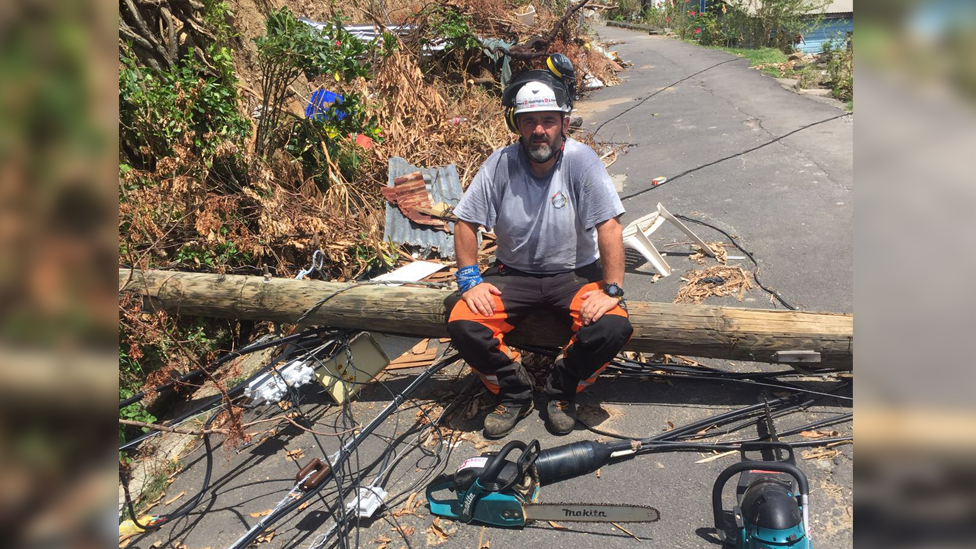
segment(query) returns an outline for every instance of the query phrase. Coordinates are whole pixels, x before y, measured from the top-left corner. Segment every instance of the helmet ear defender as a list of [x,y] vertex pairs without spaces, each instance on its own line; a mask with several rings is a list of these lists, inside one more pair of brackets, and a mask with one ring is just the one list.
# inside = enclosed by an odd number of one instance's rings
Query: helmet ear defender
[[515,111],[514,107],[506,107],[504,113],[505,120],[509,129],[514,133],[518,133],[518,129],[515,117],[514,111]]

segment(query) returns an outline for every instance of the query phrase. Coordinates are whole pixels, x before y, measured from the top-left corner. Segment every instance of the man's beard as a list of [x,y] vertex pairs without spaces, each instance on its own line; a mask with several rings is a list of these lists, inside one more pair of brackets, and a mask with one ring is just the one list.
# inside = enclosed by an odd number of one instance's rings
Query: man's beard
[[527,152],[530,157],[536,162],[543,163],[549,159],[552,153],[552,149],[547,142],[546,143],[530,145]]
[[547,141],[540,141],[530,140],[526,150],[529,157],[536,162],[543,163],[549,160],[553,154],[554,144]]

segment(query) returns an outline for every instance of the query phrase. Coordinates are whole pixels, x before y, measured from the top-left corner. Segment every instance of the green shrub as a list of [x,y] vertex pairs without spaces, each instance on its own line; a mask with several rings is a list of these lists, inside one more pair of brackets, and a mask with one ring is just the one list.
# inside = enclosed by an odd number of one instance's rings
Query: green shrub
[[830,0],[765,0],[759,3],[753,14],[749,14],[746,0],[731,0],[732,9],[747,17],[737,17],[738,24],[743,26],[739,31],[744,45],[751,47],[776,47],[785,52],[792,52],[799,37],[821,22],[825,8],[830,4]]
[[452,6],[447,5],[426,7],[421,13],[426,21],[429,28],[423,41],[427,45],[441,41],[445,42],[445,51],[476,49],[481,46],[475,38],[471,28],[471,17]]
[[853,100],[853,34],[845,40],[824,42],[821,58],[825,65],[827,73],[827,83],[831,89],[834,97],[845,102]]
[[793,46],[801,35],[817,24],[830,0],[763,0],[754,11],[747,8],[751,4],[746,0],[729,0],[725,3],[711,3],[705,12],[699,12],[699,2],[675,0],[674,4],[665,3],[662,8],[648,10],[645,15],[645,21],[659,28],[669,28],[682,39],[696,40],[704,45],[714,45],[726,47],[774,47],[786,52],[793,51]]
[[[265,156],[280,146],[301,162],[306,174],[314,178],[321,189],[331,185],[329,159],[339,167],[344,179],[353,180],[358,174],[358,150],[348,142],[350,134],[363,134],[373,139],[379,139],[380,129],[360,94],[354,92],[336,93],[326,84],[313,94],[313,100],[304,119],[283,119],[282,105],[289,93],[288,89],[302,73],[309,78],[324,75],[326,82],[349,83],[353,78],[369,76],[370,65],[366,55],[377,43],[365,44],[344,30],[342,19],[338,17],[326,23],[325,27],[319,30],[302,23],[286,7],[268,16],[266,35],[256,40],[262,65],[265,92],[262,103],[262,113],[258,127],[256,151]],[[394,36],[385,36],[382,54],[387,55],[395,50],[397,41]]]
[[[145,376],[145,372],[139,362],[131,358],[126,351],[124,345],[119,345],[119,397],[120,401],[133,395],[140,388]],[[157,419],[140,403],[135,403],[119,410],[119,418],[139,421],[147,423],[154,423]],[[119,424],[119,445],[123,444],[126,440],[127,433],[137,430]],[[126,337],[120,325],[120,343]],[[120,452],[120,459],[124,458]]]
[[[644,20],[646,21],[647,15],[644,13],[642,0],[618,0],[616,9],[612,11],[611,19],[616,21],[629,22]],[[650,11],[655,8],[649,8]]]
[[[138,300],[125,299],[120,304],[119,345],[119,400],[127,398],[140,391],[147,382],[154,384],[153,379],[168,380],[170,371],[180,375],[210,362],[218,349],[229,347],[230,335],[226,322],[189,317],[174,319],[161,312],[153,313],[141,311]],[[120,410],[118,417],[148,423],[156,423],[156,418],[141,402],[132,404]],[[128,435],[146,430],[135,427],[125,427],[119,425],[119,443],[124,443]]]
[[215,45],[207,53],[215,70],[203,65],[193,49],[172,70],[160,71],[138,66],[130,48],[124,47],[120,52],[119,87],[120,154],[130,165],[147,168],[153,159],[172,155],[174,144],[181,143],[187,145],[196,153],[204,157],[211,155],[222,140],[230,140],[238,144],[250,134],[250,122],[238,111],[236,84],[231,53],[228,48]]
[[[282,124],[283,104],[290,94],[289,87],[303,74],[310,79],[322,74],[329,75],[337,82],[348,82],[357,77],[367,77],[371,65],[365,61],[366,53],[374,47],[375,43],[365,44],[344,30],[341,16],[327,22],[322,30],[316,29],[298,20],[286,6],[269,14],[266,25],[266,34],[256,40],[262,72],[262,85],[263,93],[255,146],[256,154],[265,157],[279,146],[289,142],[292,124]],[[354,103],[353,94],[346,94],[350,103]]]

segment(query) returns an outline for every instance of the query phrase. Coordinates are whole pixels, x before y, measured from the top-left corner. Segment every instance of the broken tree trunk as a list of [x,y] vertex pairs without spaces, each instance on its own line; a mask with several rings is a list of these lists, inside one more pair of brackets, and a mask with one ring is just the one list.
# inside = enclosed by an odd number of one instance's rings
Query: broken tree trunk
[[[325,297],[332,296],[306,317],[305,324],[432,337],[447,337],[444,302],[451,291],[417,287],[365,285],[251,276],[119,269],[119,290],[143,295],[151,305],[178,314],[275,321],[294,323]],[[853,315],[641,302],[627,302],[634,333],[626,350],[748,361],[802,363],[805,368],[832,368],[853,369]],[[510,342],[561,348],[570,338],[569,327],[543,314],[538,314],[528,319],[505,339]]]

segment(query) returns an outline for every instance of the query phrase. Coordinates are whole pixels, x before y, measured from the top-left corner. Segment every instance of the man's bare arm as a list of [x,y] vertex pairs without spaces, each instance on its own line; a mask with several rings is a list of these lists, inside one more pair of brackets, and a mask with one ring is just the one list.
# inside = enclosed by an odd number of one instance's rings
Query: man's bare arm
[[457,264],[458,268],[464,267],[476,264],[477,260],[477,233],[479,225],[474,223],[459,220],[455,226],[455,251]]
[[[455,250],[458,269],[477,264],[477,232],[479,225],[464,221],[459,221],[455,226]],[[471,311],[487,316],[494,314],[495,304],[493,296],[501,295],[501,291],[491,284],[482,282],[463,292],[462,297]]]
[[[598,239],[598,244],[604,275],[605,284],[615,283],[622,286],[624,274],[624,252],[622,238],[622,227],[618,219],[614,218],[597,225]],[[608,295],[601,290],[594,290],[585,293],[581,296],[583,303],[580,309],[580,319],[583,325],[588,325],[600,319],[605,313],[618,305],[619,299]]]
[[622,226],[618,218],[613,218],[597,225],[598,239],[598,244],[604,275],[605,284],[615,283],[622,286],[625,272],[625,257],[622,236]]

